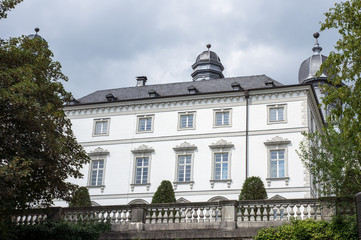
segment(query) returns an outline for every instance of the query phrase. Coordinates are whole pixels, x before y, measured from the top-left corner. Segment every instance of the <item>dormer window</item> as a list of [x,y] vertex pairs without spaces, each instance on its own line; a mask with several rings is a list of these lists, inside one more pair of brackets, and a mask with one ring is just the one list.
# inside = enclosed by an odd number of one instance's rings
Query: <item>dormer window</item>
[[275,85],[273,81],[271,80],[267,80],[265,83],[266,87],[275,87]]
[[189,94],[194,94],[198,93],[198,91],[194,86],[190,86],[189,88],[188,86],[188,90]]
[[239,83],[235,82],[231,84],[233,90],[236,91],[242,90],[242,88]]
[[114,97],[112,93],[110,93],[105,96],[108,102],[116,101],[117,99],[118,98]]
[[153,89],[149,90],[148,93],[149,97],[156,97],[160,95]]

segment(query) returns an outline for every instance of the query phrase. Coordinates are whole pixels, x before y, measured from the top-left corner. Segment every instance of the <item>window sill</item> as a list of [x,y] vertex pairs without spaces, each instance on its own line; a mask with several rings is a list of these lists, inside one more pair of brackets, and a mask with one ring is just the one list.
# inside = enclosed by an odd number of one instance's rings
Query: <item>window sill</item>
[[177,190],[177,186],[180,185],[188,185],[189,183],[190,189],[193,189],[194,181],[185,181],[183,182],[173,182],[174,190]]
[[288,122],[285,120],[281,120],[279,121],[268,121],[268,125],[277,124],[285,124]]
[[227,183],[227,186],[229,189],[232,182],[232,180],[230,179],[220,180],[212,179],[211,181],[210,179],[211,187],[212,188],[214,188],[214,183]]
[[103,193],[105,186],[106,185],[90,185],[86,186],[86,188],[91,189],[95,189],[100,188],[102,193]]
[[147,191],[149,191],[150,185],[150,183],[145,183],[143,184],[130,184],[131,188],[132,193],[133,192],[135,187],[145,186]]
[[285,181],[285,185],[288,186],[289,184],[289,179],[291,178],[287,177],[284,177],[280,178],[266,178],[267,184],[269,188],[271,185],[271,181]]

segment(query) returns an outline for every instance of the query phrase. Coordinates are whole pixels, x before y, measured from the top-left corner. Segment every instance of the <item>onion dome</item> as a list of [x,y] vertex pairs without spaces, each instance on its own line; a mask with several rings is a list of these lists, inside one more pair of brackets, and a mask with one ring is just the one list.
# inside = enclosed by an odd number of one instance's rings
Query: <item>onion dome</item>
[[318,77],[316,77],[316,73],[320,70],[322,63],[324,63],[327,58],[326,56],[322,55],[321,56],[322,47],[320,47],[318,42],[318,38],[320,34],[317,32],[313,34],[313,35],[315,39],[315,44],[313,48],[312,49],[314,53],[312,56],[303,61],[299,69],[299,73],[298,80],[300,84],[308,82],[315,80],[326,80],[328,76],[327,75],[326,71],[325,71]]
[[222,72],[224,69],[220,59],[216,53],[210,50],[211,45],[207,43],[207,48],[209,49],[205,51],[200,54],[196,59],[196,61],[192,66],[193,71],[194,71],[191,75],[193,79],[193,81],[199,80],[203,80],[224,78],[224,76]]
[[40,30],[38,27],[33,30],[35,30],[35,34],[31,34],[27,36],[29,39],[36,39],[34,38],[39,39],[40,39],[44,41],[47,41],[39,35],[38,34],[38,33]]

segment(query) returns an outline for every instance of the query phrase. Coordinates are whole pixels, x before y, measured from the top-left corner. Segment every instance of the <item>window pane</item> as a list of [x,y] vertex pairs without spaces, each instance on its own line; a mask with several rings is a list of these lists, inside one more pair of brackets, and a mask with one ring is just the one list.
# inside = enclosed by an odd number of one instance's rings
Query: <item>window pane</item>
[[277,176],[277,161],[271,161],[271,178],[276,178]]
[[278,159],[284,159],[284,150],[279,150],[278,152],[279,156]]
[[277,152],[279,151],[271,151],[271,159],[273,160],[277,159]]
[[269,111],[270,117],[270,121],[277,121],[277,109],[273,108],[272,107]]
[[284,108],[282,107],[283,108],[278,108],[278,120],[280,121],[284,120],[283,113]]
[[147,118],[147,121],[146,130],[149,130],[147,131],[151,130],[152,119],[151,118]]
[[223,114],[224,120],[223,124],[225,125],[229,125],[229,112],[224,112]]
[[216,125],[222,125],[223,120],[222,122],[222,116],[223,114],[219,112],[220,113],[216,113]]
[[285,172],[284,165],[284,161],[279,161],[279,177],[281,178],[285,176],[284,173]]

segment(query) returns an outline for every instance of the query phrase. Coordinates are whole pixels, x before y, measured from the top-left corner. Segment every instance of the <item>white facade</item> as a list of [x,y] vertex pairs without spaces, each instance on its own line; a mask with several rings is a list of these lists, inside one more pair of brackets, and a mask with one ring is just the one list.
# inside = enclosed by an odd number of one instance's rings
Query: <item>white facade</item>
[[[221,199],[237,200],[246,176],[246,165],[248,165],[248,176],[259,176],[264,182],[269,198],[277,195],[287,198],[312,198],[311,178],[296,152],[303,138],[302,132],[307,132],[322,127],[322,118],[314,92],[310,84],[277,87],[267,87],[248,90],[248,109],[245,91],[232,91],[143,99],[135,99],[131,101],[117,101],[65,106],[65,111],[72,123],[75,136],[93,161],[82,169],[85,178],[71,181],[81,186],[88,186],[92,201],[102,205],[126,204],[143,201],[150,203],[153,195],[162,180],[170,180],[175,188],[175,193],[177,201],[205,201]],[[247,108],[248,110],[248,131],[247,128]]]

